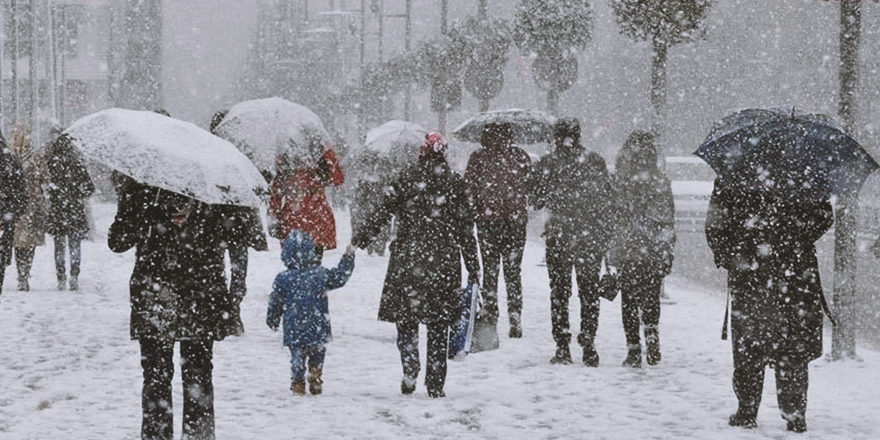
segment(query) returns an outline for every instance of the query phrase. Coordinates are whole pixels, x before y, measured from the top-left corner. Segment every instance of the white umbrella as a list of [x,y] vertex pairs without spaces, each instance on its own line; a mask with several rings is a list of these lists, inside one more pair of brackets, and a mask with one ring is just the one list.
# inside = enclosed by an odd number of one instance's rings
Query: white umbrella
[[214,130],[215,134],[231,142],[250,158],[260,170],[274,171],[276,154],[284,152],[290,155],[292,159],[313,165],[316,159],[309,148],[310,136],[320,137],[323,143],[329,143],[330,136],[319,117],[309,109],[303,106],[278,97],[273,97],[242,102],[231,107],[221,123]]
[[266,181],[250,161],[230,143],[193,124],[149,111],[138,111],[113,108],[88,115],[73,123],[64,133],[70,137],[74,146],[86,157],[129,176],[140,182],[184,195],[209,204],[224,204],[257,207],[261,204],[257,193],[266,191]]
[[491,123],[506,122],[511,124],[513,129],[514,143],[519,144],[534,144],[552,141],[556,118],[549,114],[538,110],[516,109],[506,109],[483,112],[470,118],[454,129],[452,133],[458,140],[476,143],[480,143],[484,125]]
[[424,143],[427,130],[421,126],[411,122],[399,120],[392,120],[368,131],[364,145],[366,149],[382,154],[391,154],[416,155],[420,146]]

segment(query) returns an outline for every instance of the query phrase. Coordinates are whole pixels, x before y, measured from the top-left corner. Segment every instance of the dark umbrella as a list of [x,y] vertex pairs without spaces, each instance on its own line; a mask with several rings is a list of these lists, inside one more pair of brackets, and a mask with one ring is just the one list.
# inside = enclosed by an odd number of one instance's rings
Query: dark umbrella
[[797,113],[792,109],[747,109],[732,114],[715,123],[706,139],[694,153],[708,163],[722,179],[733,185],[746,189],[765,188],[779,193],[788,198],[828,199],[832,194],[836,195],[857,192],[869,175],[880,166],[870,155],[831,118],[825,115]]
[[483,112],[468,119],[452,131],[456,139],[467,142],[480,143],[484,126],[491,123],[507,122],[513,126],[514,144],[534,144],[553,141],[555,117],[544,112],[536,110],[512,109]]

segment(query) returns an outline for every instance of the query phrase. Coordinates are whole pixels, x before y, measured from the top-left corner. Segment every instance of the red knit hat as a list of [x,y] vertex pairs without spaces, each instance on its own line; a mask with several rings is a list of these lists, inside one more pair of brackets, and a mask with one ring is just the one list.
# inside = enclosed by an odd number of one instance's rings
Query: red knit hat
[[432,132],[426,135],[426,140],[422,145],[420,151],[420,157],[425,158],[434,155],[439,155],[445,157],[448,145],[444,136],[438,132]]

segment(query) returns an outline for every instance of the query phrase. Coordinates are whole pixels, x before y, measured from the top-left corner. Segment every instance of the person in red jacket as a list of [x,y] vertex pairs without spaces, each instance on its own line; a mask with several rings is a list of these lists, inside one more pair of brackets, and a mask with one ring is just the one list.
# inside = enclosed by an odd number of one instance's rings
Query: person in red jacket
[[272,183],[271,196],[269,203],[269,212],[276,222],[271,233],[282,241],[292,230],[301,230],[313,237],[316,245],[316,256],[320,262],[324,249],[336,249],[336,236],[335,217],[326,195],[326,187],[332,185],[337,186],[343,184],[345,179],[338,157],[331,147],[318,135],[310,134],[308,147],[316,165],[311,165],[285,154],[279,156],[276,161],[276,174]]
[[497,292],[499,271],[502,265],[507,291],[507,305],[510,325],[509,338],[520,338],[522,334],[521,320],[522,302],[521,264],[526,240],[528,187],[531,159],[525,151],[513,145],[513,128],[510,123],[493,123],[485,125],[481,138],[482,148],[470,155],[464,178],[468,187],[473,206],[479,240],[479,246],[484,269],[483,283],[485,295],[485,309],[492,327],[496,326],[499,313]]

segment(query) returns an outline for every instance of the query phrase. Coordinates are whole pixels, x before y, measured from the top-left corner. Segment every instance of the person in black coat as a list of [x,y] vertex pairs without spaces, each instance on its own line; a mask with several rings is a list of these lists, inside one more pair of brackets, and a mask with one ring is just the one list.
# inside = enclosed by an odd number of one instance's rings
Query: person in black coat
[[550,362],[556,364],[568,364],[572,362],[569,346],[571,338],[568,310],[572,287],[572,270],[576,273],[581,310],[581,324],[578,342],[583,348],[583,363],[589,366],[598,366],[599,360],[594,344],[599,315],[599,276],[602,260],[609,246],[610,231],[613,227],[612,188],[604,159],[595,152],[587,152],[580,142],[580,124],[575,118],[562,118],[555,125],[555,151],[541,158],[532,168],[530,184],[530,203],[536,209],[546,209],[551,213],[543,233],[546,245],[546,259],[550,282],[552,334],[557,346],[556,352]]
[[141,184],[115,171],[113,179],[118,195],[118,209],[108,235],[108,245],[113,252],[122,253],[134,247],[136,260],[130,283],[131,318],[130,331],[132,339],[139,340],[144,381],[142,395],[142,439],[172,440],[173,434],[172,388],[174,344],[179,341],[183,389],[183,439],[214,439],[214,419],[212,373],[213,343],[241,331],[240,317],[237,313],[241,298],[227,290],[224,256],[226,244],[234,241],[234,232],[225,226],[225,215],[215,207],[178,194]]
[[54,238],[56,272],[59,290],[63,290],[68,282],[67,271],[65,265],[65,248],[69,247],[70,260],[69,279],[69,290],[78,290],[78,276],[80,272],[81,256],[81,243],[89,231],[89,226],[86,214],[86,200],[91,196],[95,189],[81,157],[74,148],[69,137],[62,134],[55,141],[51,147],[47,165],[50,177],[48,231]]
[[815,243],[833,224],[833,210],[829,201],[792,200],[782,197],[773,188],[774,184],[767,179],[763,188],[744,190],[718,178],[712,194],[705,228],[708,244],[713,252],[716,265],[728,271],[728,288],[731,299],[731,324],[734,367],[733,388],[738,400],[738,409],[729,419],[729,425],[750,428],[757,427],[756,418],[761,399],[766,365],[770,365],[775,370],[778,406],[789,431],[802,432],[806,430],[805,414],[808,384],[808,363],[822,355],[823,309],[827,310],[820,282]]
[[0,293],[2,293],[2,286],[5,276],[5,269],[11,262],[14,244],[15,228],[18,216],[24,207],[26,200],[26,190],[25,175],[21,165],[15,154],[8,147],[1,133],[0,135]]
[[463,258],[471,281],[478,282],[480,269],[472,213],[463,179],[449,168],[445,158],[447,146],[445,139],[438,133],[431,133],[422,147],[418,163],[403,171],[389,187],[383,200],[353,237],[352,244],[364,250],[379,233],[382,227],[395,217],[397,226],[396,235],[390,246],[390,258],[379,308],[379,320],[396,323],[398,336],[397,342],[404,373],[401,388],[403,394],[413,394],[420,368],[418,348],[418,331],[420,323],[427,325],[427,357],[425,383],[429,397],[443,397],[447,365],[448,329],[459,316],[459,291],[462,285],[461,262]]
[[[231,232],[231,241],[227,243],[230,265],[230,280],[229,291],[238,297],[238,303],[243,299],[247,292],[246,282],[248,266],[248,246],[257,251],[268,251],[267,240],[257,208],[234,206],[228,205],[215,207],[222,212],[224,220],[224,228]],[[228,111],[218,111],[213,115],[210,125],[210,132],[216,134],[215,129],[223,120]]]

